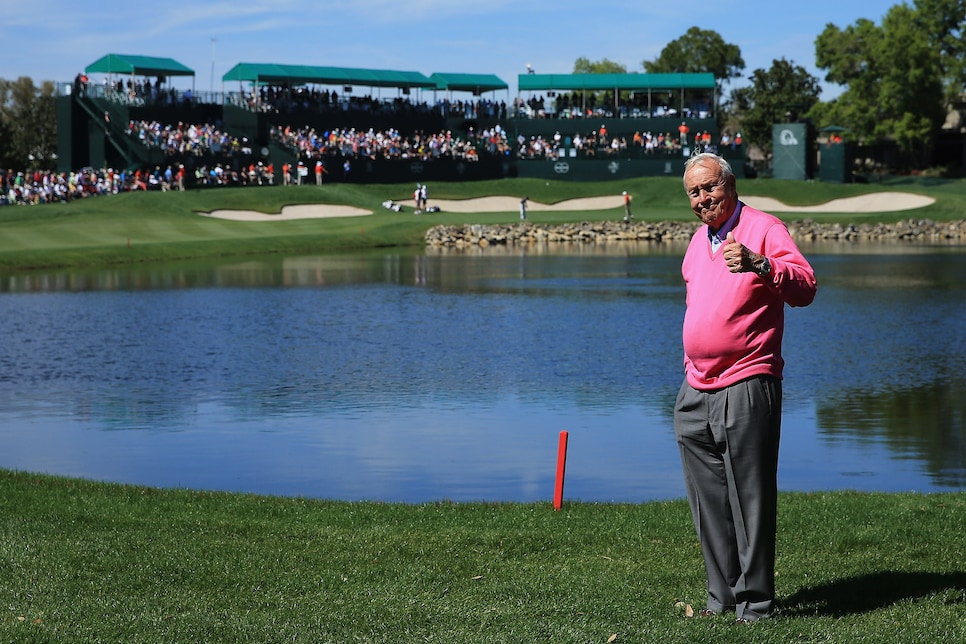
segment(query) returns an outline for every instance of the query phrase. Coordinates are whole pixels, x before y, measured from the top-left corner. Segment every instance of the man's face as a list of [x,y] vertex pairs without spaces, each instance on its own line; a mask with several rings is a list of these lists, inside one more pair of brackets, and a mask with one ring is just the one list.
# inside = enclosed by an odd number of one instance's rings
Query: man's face
[[724,182],[721,177],[721,169],[714,163],[698,163],[687,171],[684,180],[685,187],[692,209],[701,221],[715,229],[723,225],[734,211],[738,200],[734,175]]

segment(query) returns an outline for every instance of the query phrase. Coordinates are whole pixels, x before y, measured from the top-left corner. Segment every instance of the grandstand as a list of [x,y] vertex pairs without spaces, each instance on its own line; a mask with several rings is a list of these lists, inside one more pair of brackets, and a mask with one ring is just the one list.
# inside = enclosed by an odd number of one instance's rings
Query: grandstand
[[239,63],[222,76],[222,90],[196,91],[193,70],[170,58],[109,54],[91,64],[71,85],[63,84],[57,102],[59,170],[65,172],[84,167],[152,170],[184,166],[189,185],[217,172],[232,176],[255,174],[276,184],[285,181],[285,172],[264,172],[260,169],[303,168],[302,179],[311,180],[308,169],[322,163],[326,181],[392,182],[490,179],[515,176],[592,180],[666,174],[681,175],[684,160],[696,146],[718,148],[740,170],[745,155],[739,141],[722,139],[713,111],[716,104],[714,77],[708,74],[519,75],[517,96],[511,99],[506,82],[488,74],[433,73],[429,76],[411,71],[252,63]]

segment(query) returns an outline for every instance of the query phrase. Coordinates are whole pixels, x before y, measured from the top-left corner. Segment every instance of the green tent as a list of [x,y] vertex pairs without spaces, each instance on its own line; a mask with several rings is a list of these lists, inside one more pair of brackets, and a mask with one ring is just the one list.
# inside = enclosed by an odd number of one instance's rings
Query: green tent
[[327,85],[403,88],[434,88],[436,84],[420,72],[355,68],[255,63],[239,63],[223,75],[222,80],[227,81],[251,82],[257,84],[300,85],[312,83]]
[[163,58],[132,55],[108,54],[86,67],[85,72],[89,74],[94,73],[134,75],[147,76],[194,76],[196,72],[171,58]]
[[519,91],[562,90],[579,90],[598,91],[621,90],[634,91],[700,89],[715,90],[716,86],[713,73],[668,73],[646,74],[631,73],[627,74],[530,74],[519,74],[518,83]]
[[429,78],[435,83],[436,89],[447,91],[464,91],[471,92],[475,95],[480,95],[485,92],[508,89],[508,84],[495,75],[489,74],[445,73],[433,73]]
[[[527,73],[518,75],[518,87],[520,92],[546,90],[551,97],[556,91],[582,91],[584,102],[588,92],[612,92],[614,97],[614,106],[619,105],[620,92],[646,93],[648,98],[647,108],[650,113],[652,106],[652,93],[657,92],[663,96],[678,95],[677,102],[682,113],[686,105],[685,93],[698,94],[710,94],[710,105],[717,105],[715,77],[712,73],[657,73],[653,74],[621,73],[593,74],[589,73],[569,74],[545,74]],[[587,107],[584,103],[582,111]]]

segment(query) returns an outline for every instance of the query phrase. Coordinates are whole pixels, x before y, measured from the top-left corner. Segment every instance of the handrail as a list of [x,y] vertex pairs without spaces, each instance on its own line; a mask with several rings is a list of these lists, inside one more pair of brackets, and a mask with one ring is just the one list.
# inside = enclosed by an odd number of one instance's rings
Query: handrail
[[140,143],[128,136],[126,130],[126,116],[117,105],[103,99],[87,96],[76,96],[75,99],[84,111],[95,121],[103,125],[105,133],[114,144],[129,167],[140,165],[145,156],[146,149],[139,149]]

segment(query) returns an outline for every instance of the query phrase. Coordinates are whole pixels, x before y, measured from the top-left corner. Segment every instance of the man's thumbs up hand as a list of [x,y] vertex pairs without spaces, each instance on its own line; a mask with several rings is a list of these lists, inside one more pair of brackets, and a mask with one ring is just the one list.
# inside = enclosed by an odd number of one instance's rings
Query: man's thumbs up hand
[[729,231],[726,238],[723,248],[723,257],[730,271],[733,273],[743,272],[751,269],[750,264],[746,259],[749,253],[748,249],[736,241],[734,237],[733,232]]
[[733,233],[729,231],[723,246],[723,257],[731,273],[748,272],[755,272],[763,276],[770,271],[770,265],[766,261],[765,256],[752,251],[735,239]]

